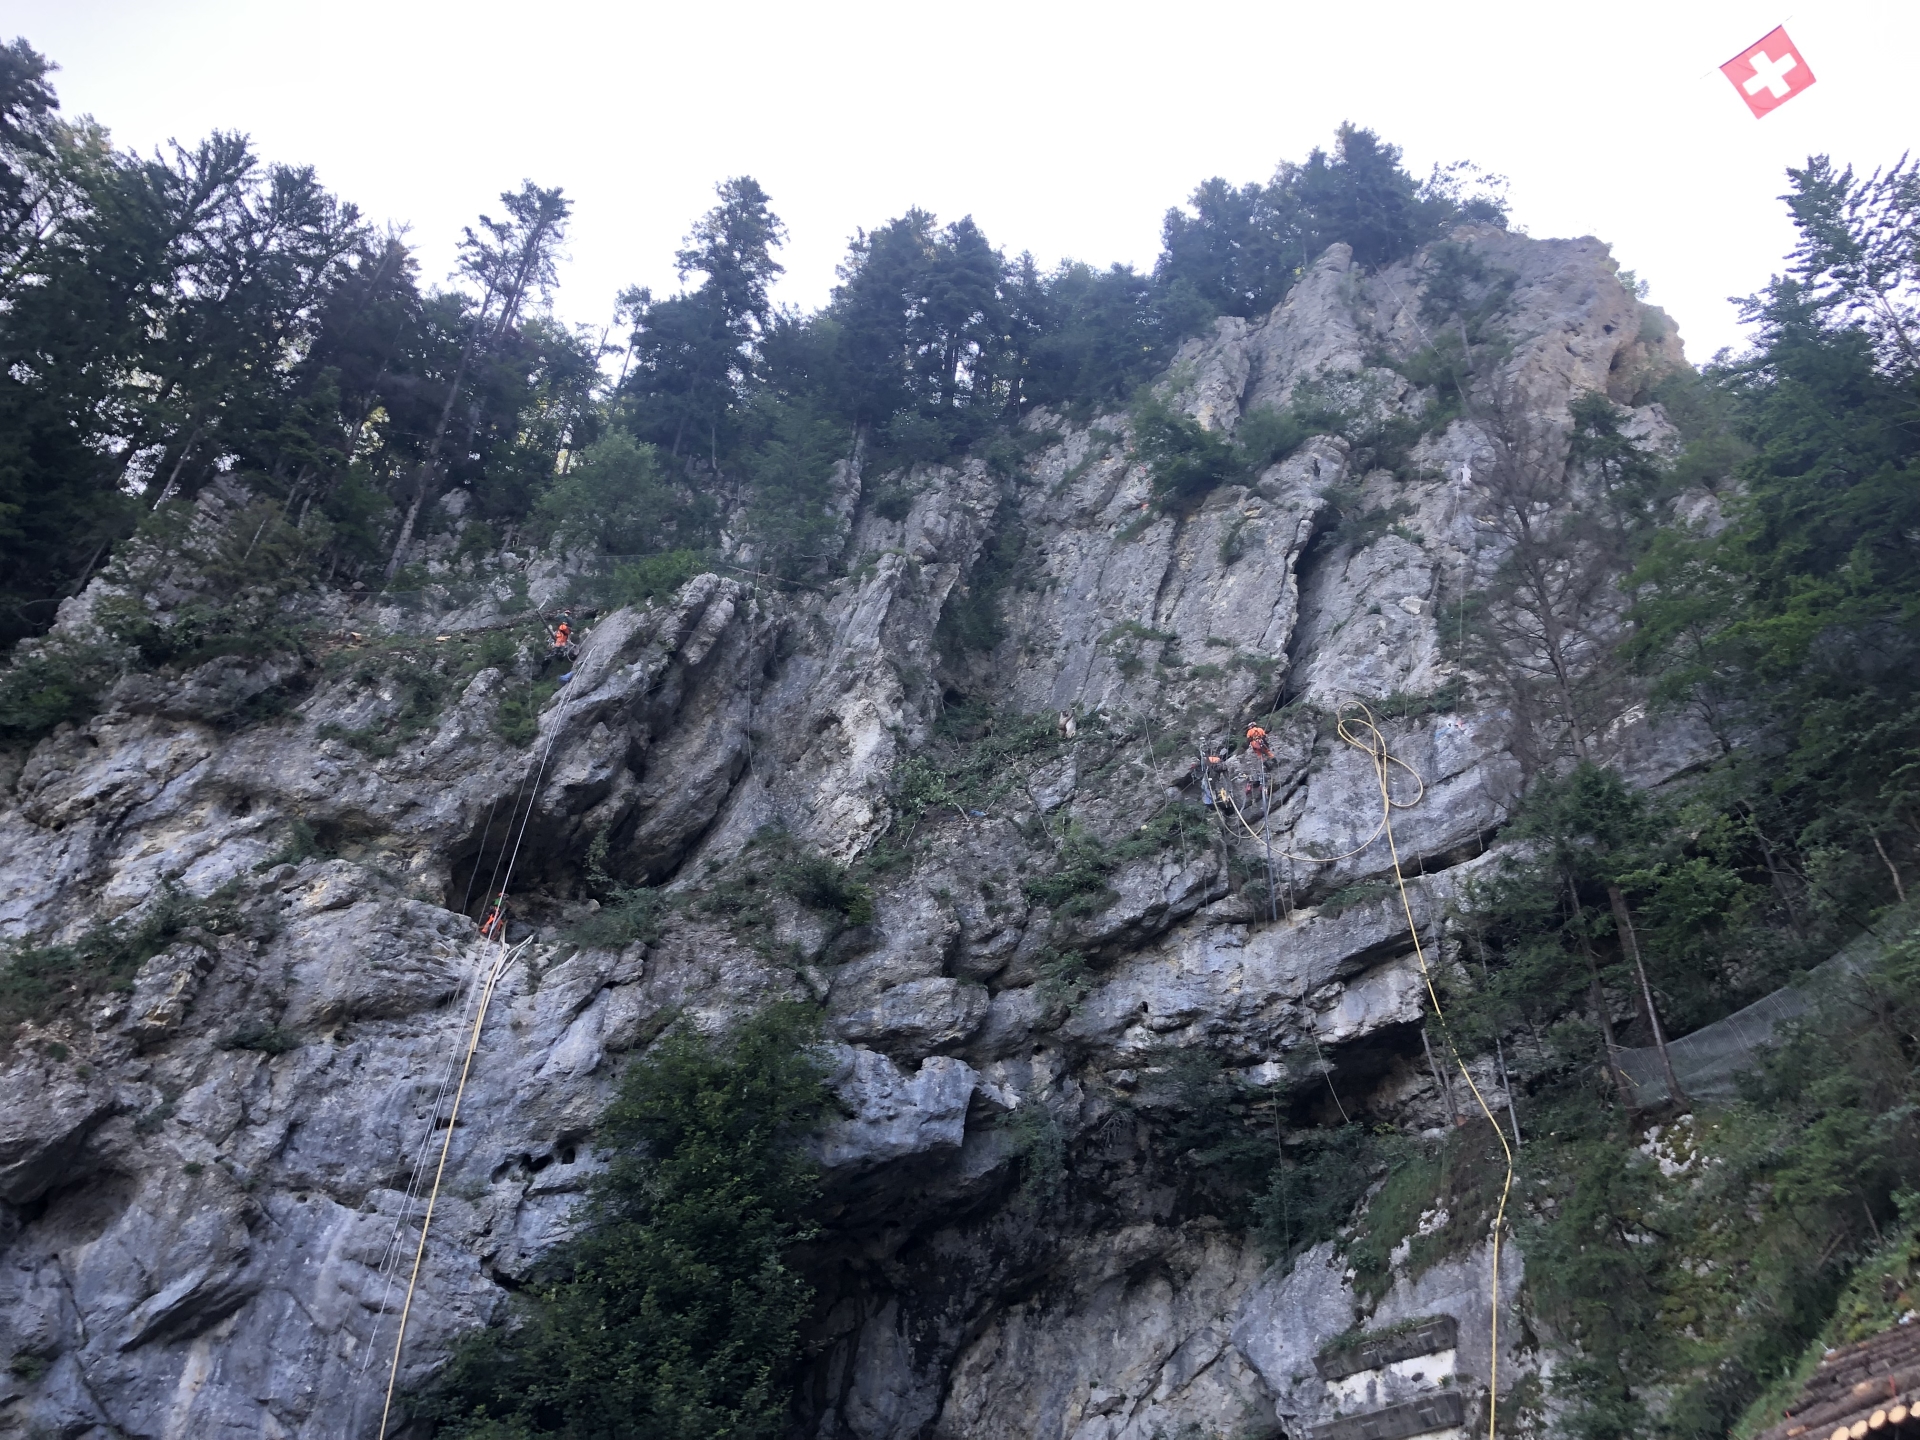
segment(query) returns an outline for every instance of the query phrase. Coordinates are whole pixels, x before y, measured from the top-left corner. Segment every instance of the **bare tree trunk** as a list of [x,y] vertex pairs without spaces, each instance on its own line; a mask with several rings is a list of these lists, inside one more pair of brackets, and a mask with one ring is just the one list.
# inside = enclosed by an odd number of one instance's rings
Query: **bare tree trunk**
[[1602,1032],[1608,1071],[1623,1102],[1632,1109],[1639,1109],[1636,1089],[1624,1074],[1618,1059],[1618,1046],[1598,972],[1597,962],[1591,948],[1583,943],[1589,966],[1590,981],[1589,988],[1590,1002]]
[[1618,885],[1608,884],[1607,889],[1613,916],[1633,965],[1646,1007],[1650,1026],[1661,1061],[1671,1100],[1682,1106],[1690,1103],[1673,1068],[1665,1036],[1657,1012],[1629,911],[1622,891]]
[[193,447],[197,442],[201,432],[201,426],[196,424],[183,446],[166,483],[163,487],[152,508],[156,510],[172,495],[181,470]]
[[86,564],[81,568],[77,582],[71,594],[78,595],[83,591],[103,553],[107,550],[110,542],[102,539],[98,544]]
[[[432,490],[437,486],[440,458],[451,415],[472,358],[481,343],[487,308],[494,290],[482,299],[481,310],[462,352],[413,497],[385,573],[385,581],[391,582],[412,539],[420,510]],[[489,348],[498,343],[512,323],[539,264],[545,238],[552,228],[552,221],[544,223],[525,240],[513,278],[501,294],[502,307],[486,338]]]
[[1421,1031],[1422,1043],[1431,1071],[1442,1096],[1450,1124],[1457,1128],[1460,1120],[1449,1078],[1438,1063],[1430,1044],[1427,1030],[1424,1024]]
[[430,462],[422,471],[383,577],[383,584],[391,582],[412,539],[419,513],[429,488],[432,466]]
[[473,335],[464,347],[438,421],[427,457],[419,471],[415,490],[393,551],[385,571],[383,583],[390,583],[397,571],[412,538],[420,511],[431,490],[435,487],[440,455],[455,403],[479,337]]
[[1874,847],[1891,875],[1897,898],[1901,904],[1905,904],[1907,899],[1906,891],[1900,873],[1876,833],[1870,834]]
[[1496,1052],[1503,1084],[1507,1096],[1509,1113],[1513,1131],[1515,1148],[1519,1148],[1523,1143],[1518,1119],[1513,1084],[1505,1061],[1503,1041],[1496,1035]]
[[1805,927],[1776,859],[1773,847],[1759,826],[1750,806],[1744,806],[1745,811],[1749,819],[1751,832],[1760,846],[1773,888],[1788,913],[1790,923],[1798,936],[1805,938]]

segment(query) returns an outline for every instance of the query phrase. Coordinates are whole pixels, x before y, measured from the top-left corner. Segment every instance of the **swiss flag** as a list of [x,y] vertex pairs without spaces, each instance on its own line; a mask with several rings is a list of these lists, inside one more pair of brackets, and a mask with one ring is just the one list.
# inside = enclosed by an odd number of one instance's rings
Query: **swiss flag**
[[1763,117],[1814,83],[1816,78],[1781,26],[1774,30],[1720,68],[1740,93],[1755,117]]

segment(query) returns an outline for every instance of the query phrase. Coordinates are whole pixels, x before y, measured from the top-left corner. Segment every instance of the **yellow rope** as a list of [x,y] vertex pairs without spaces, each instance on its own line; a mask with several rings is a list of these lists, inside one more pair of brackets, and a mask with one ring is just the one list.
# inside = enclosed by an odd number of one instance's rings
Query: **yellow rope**
[[405,1336],[432,1220],[464,1093],[494,990],[514,951],[508,951],[503,933],[498,942],[498,953],[485,979],[461,1070],[418,1241],[396,1336],[381,1420],[376,1436],[385,1437],[395,1392]]
[[1364,703],[1351,702],[1361,715],[1351,718],[1343,707],[1336,726],[1341,739],[1368,755],[1374,768],[1382,800],[1381,828],[1389,844],[1394,876],[1425,986],[1451,1055],[1500,1143],[1505,1157],[1505,1175],[1491,1237],[1491,1305],[1488,1440],[1496,1440],[1497,1434],[1501,1233],[1515,1170],[1513,1152],[1497,1119],[1454,1045],[1420,939],[1398,853],[1391,821],[1392,809],[1401,808],[1391,797],[1389,783],[1390,765],[1399,764],[1411,773],[1411,768],[1391,755],[1373,714]]
[[[1380,822],[1358,846],[1341,854],[1326,856],[1293,853],[1282,849],[1273,852],[1287,859],[1318,864],[1329,864],[1354,857],[1364,852],[1387,830],[1392,809],[1410,809],[1424,798],[1425,789],[1424,778],[1417,770],[1395,756],[1386,754],[1387,766],[1397,765],[1413,779],[1417,788],[1413,798],[1403,801],[1393,800],[1389,794]],[[1269,843],[1259,832],[1254,831],[1234,800],[1230,785],[1216,787],[1216,794],[1225,794],[1237,818],[1252,839],[1263,844]],[[1357,743],[1341,728],[1341,738],[1352,744]],[[1346,722],[1343,718],[1339,723],[1343,728]]]
[[[424,1257],[428,1236],[461,1104],[492,996],[510,960],[531,941],[509,950],[506,943],[504,912],[501,908],[502,922],[497,935],[498,951],[483,986],[463,1062],[416,1249],[395,1342],[378,1436],[384,1439],[394,1397],[410,1311]],[[513,841],[498,904],[503,906],[517,863],[518,854],[539,795],[541,783],[556,740],[581,689],[577,684],[559,711],[559,717],[549,733],[532,781],[527,813],[521,818],[518,837]],[[584,639],[576,668],[586,659]]]
[[[1489,1391],[1489,1440],[1497,1440],[1499,1283],[1502,1227],[1515,1171],[1513,1152],[1500,1125],[1453,1042],[1426,957],[1412,909],[1391,820],[1393,810],[1411,808],[1425,796],[1424,778],[1411,766],[1392,754],[1371,710],[1362,702],[1354,701],[1341,708],[1335,726],[1340,739],[1368,756],[1375,773],[1381,799],[1380,821],[1361,845],[1339,856],[1302,856],[1280,851],[1286,858],[1326,863],[1358,855],[1384,834],[1389,846],[1394,877],[1424,983],[1450,1053],[1503,1149],[1506,1171],[1491,1238],[1491,1319]],[[1413,798],[1399,802],[1391,796],[1390,771],[1396,765],[1412,777],[1418,788]],[[1258,832],[1254,831],[1226,786],[1215,792],[1224,794],[1243,828],[1255,842],[1266,843]],[[1347,713],[1357,708],[1358,717]]]

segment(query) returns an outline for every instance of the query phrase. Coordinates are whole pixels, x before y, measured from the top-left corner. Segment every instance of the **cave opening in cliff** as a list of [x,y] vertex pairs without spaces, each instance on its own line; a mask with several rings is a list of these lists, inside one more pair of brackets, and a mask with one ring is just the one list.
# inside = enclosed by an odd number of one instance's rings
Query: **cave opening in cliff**
[[1321,1046],[1317,1058],[1323,1057],[1326,1067],[1322,1079],[1295,1087],[1286,1109],[1288,1122],[1297,1127],[1332,1127],[1362,1118],[1385,1119],[1388,1105],[1383,1092],[1392,1080],[1417,1071],[1425,1062],[1421,1040],[1422,1020],[1386,1024],[1353,1040]]

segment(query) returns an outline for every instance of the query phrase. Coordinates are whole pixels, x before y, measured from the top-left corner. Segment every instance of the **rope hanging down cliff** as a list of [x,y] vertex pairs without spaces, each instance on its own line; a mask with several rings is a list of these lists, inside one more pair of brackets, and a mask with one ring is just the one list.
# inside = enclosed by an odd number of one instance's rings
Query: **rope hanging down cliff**
[[[1504,1218],[1515,1174],[1514,1154],[1502,1128],[1454,1042],[1415,919],[1393,829],[1393,811],[1415,806],[1425,794],[1424,779],[1411,765],[1393,755],[1373,713],[1363,702],[1353,701],[1341,706],[1335,719],[1338,738],[1367,756],[1374,773],[1380,799],[1379,821],[1362,845],[1339,856],[1296,856],[1281,850],[1288,858],[1323,863],[1359,855],[1383,835],[1388,844],[1394,880],[1427,995],[1451,1057],[1500,1144],[1505,1162],[1505,1173],[1490,1239],[1490,1327],[1488,1423],[1488,1440],[1497,1440],[1500,1280]],[[1412,800],[1395,800],[1391,792],[1391,773],[1395,765],[1412,777],[1418,789]],[[1264,838],[1249,825],[1227,787],[1223,791],[1242,826],[1257,843]]]
[[[495,949],[481,983],[454,1096],[412,1264],[393,1348],[378,1437],[387,1434],[410,1315],[423,1263],[431,1224],[442,1184],[461,1105],[495,989],[510,964],[526,946],[508,947],[503,924],[491,938]],[[502,904],[510,889],[517,861],[555,742],[580,691],[576,686],[569,694],[549,732],[529,788],[528,802],[509,850],[499,892]]]
[[[431,1125],[423,1132],[409,1175],[406,1189],[378,1269],[384,1285],[376,1315],[386,1315],[397,1277],[401,1238],[427,1174],[435,1130]],[[447,1101],[461,1057],[457,1050],[449,1050],[429,1114],[437,1118]],[[459,1025],[453,1027],[455,1034],[463,1033],[471,1016],[471,1006],[484,988],[484,971],[476,969],[463,987]],[[378,1329],[377,1323],[355,1378],[356,1392],[364,1383],[377,1347]],[[505,832],[511,837],[530,774],[524,776],[512,797]],[[482,895],[499,896],[497,888],[508,847],[502,845]],[[460,910],[465,914],[471,901],[480,866],[476,863],[464,893]],[[481,830],[483,848],[497,809],[498,796],[490,803]]]

